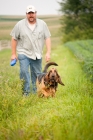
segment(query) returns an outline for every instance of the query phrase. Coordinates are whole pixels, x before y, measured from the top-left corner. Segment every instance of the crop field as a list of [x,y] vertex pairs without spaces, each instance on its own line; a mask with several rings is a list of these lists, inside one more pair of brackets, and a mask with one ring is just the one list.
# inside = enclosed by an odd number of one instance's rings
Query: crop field
[[[55,61],[58,65],[56,68],[59,74],[60,75],[65,86],[58,85],[58,89],[56,93],[56,98],[39,98],[36,93],[34,96],[32,93],[27,97],[22,97],[22,87],[21,82],[19,78],[19,61],[15,66],[11,67],[10,65],[11,49],[4,49],[0,51],[0,140],[93,140],[93,83],[87,78],[85,73],[82,68],[84,65],[87,58],[92,58],[92,52],[93,50],[92,45],[93,41],[91,40],[86,41],[70,42],[62,45],[60,32],[60,24],[59,17],[55,16],[51,17],[40,17],[45,20],[49,26],[52,35],[51,40],[52,38],[52,44],[51,61]],[[11,30],[17,21],[23,17],[16,16],[15,18],[11,16],[5,16],[0,19],[0,32],[2,31],[2,35],[0,34],[0,40],[10,40],[11,38],[9,34]],[[45,54],[45,49],[44,48],[43,61],[43,68],[45,64],[44,56]]]
[[64,45],[66,46],[72,51],[74,55],[80,59],[80,61],[84,63],[83,68],[86,73],[88,78],[93,82],[93,40],[89,40],[85,41],[86,40],[82,41],[84,40],[81,41],[69,42]]

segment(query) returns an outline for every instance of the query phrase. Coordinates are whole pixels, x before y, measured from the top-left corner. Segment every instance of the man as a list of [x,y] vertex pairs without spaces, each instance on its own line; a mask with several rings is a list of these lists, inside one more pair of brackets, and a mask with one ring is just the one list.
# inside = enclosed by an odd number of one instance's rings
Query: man
[[[32,93],[36,93],[36,81],[37,75],[41,73],[42,63],[42,53],[44,45],[45,42],[46,46],[46,50],[47,50],[45,57],[46,62],[48,62],[50,60],[51,46],[51,41],[50,37],[51,35],[48,28],[46,24],[43,20],[38,19],[36,16],[37,12],[34,6],[30,5],[26,7],[26,18],[18,22],[13,29],[11,33],[12,38],[11,42],[12,52],[11,60],[15,59],[15,58],[19,60],[20,66],[20,79],[22,79],[24,81],[23,92],[24,95],[28,95],[30,92],[30,87],[32,84]],[[30,82],[30,75],[31,77],[31,85]],[[29,69],[30,67],[30,71],[29,73]],[[16,52],[17,49],[17,54]],[[18,54],[18,58],[17,56]]]

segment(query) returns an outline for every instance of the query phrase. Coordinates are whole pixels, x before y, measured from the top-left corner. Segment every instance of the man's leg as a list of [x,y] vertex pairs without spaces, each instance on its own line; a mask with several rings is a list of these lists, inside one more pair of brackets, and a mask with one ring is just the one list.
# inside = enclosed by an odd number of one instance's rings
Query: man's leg
[[34,60],[30,59],[30,66],[31,74],[32,88],[32,92],[35,93],[36,93],[36,82],[37,74],[38,76],[41,72],[42,68],[42,59],[38,59]]
[[29,58],[28,58],[24,55],[23,54],[19,54],[18,57],[20,65],[20,79],[23,80],[23,93],[27,95],[28,93],[29,95],[30,89],[30,81],[29,68]]

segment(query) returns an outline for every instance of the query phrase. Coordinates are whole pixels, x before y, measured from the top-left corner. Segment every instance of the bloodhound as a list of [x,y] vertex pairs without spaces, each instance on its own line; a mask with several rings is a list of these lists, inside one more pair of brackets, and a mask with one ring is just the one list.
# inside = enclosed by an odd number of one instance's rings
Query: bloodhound
[[64,86],[63,82],[62,82],[61,78],[58,73],[56,69],[54,68],[52,68],[47,72],[48,67],[52,65],[57,66],[59,66],[54,62],[51,62],[47,63],[43,71],[43,73],[42,73],[38,76],[36,81],[37,91],[39,97],[55,97],[55,94],[57,90],[58,84],[58,83]]

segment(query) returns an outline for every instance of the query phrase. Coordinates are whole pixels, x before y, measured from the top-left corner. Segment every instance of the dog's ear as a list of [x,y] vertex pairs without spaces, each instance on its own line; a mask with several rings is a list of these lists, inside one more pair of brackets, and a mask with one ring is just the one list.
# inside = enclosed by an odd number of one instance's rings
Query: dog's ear
[[44,78],[45,81],[49,81],[49,73],[47,73]]
[[65,86],[60,77],[59,75],[58,82],[58,83],[64,86]]
[[61,78],[57,72],[57,77],[56,82],[57,82],[62,85],[65,86],[61,79]]

